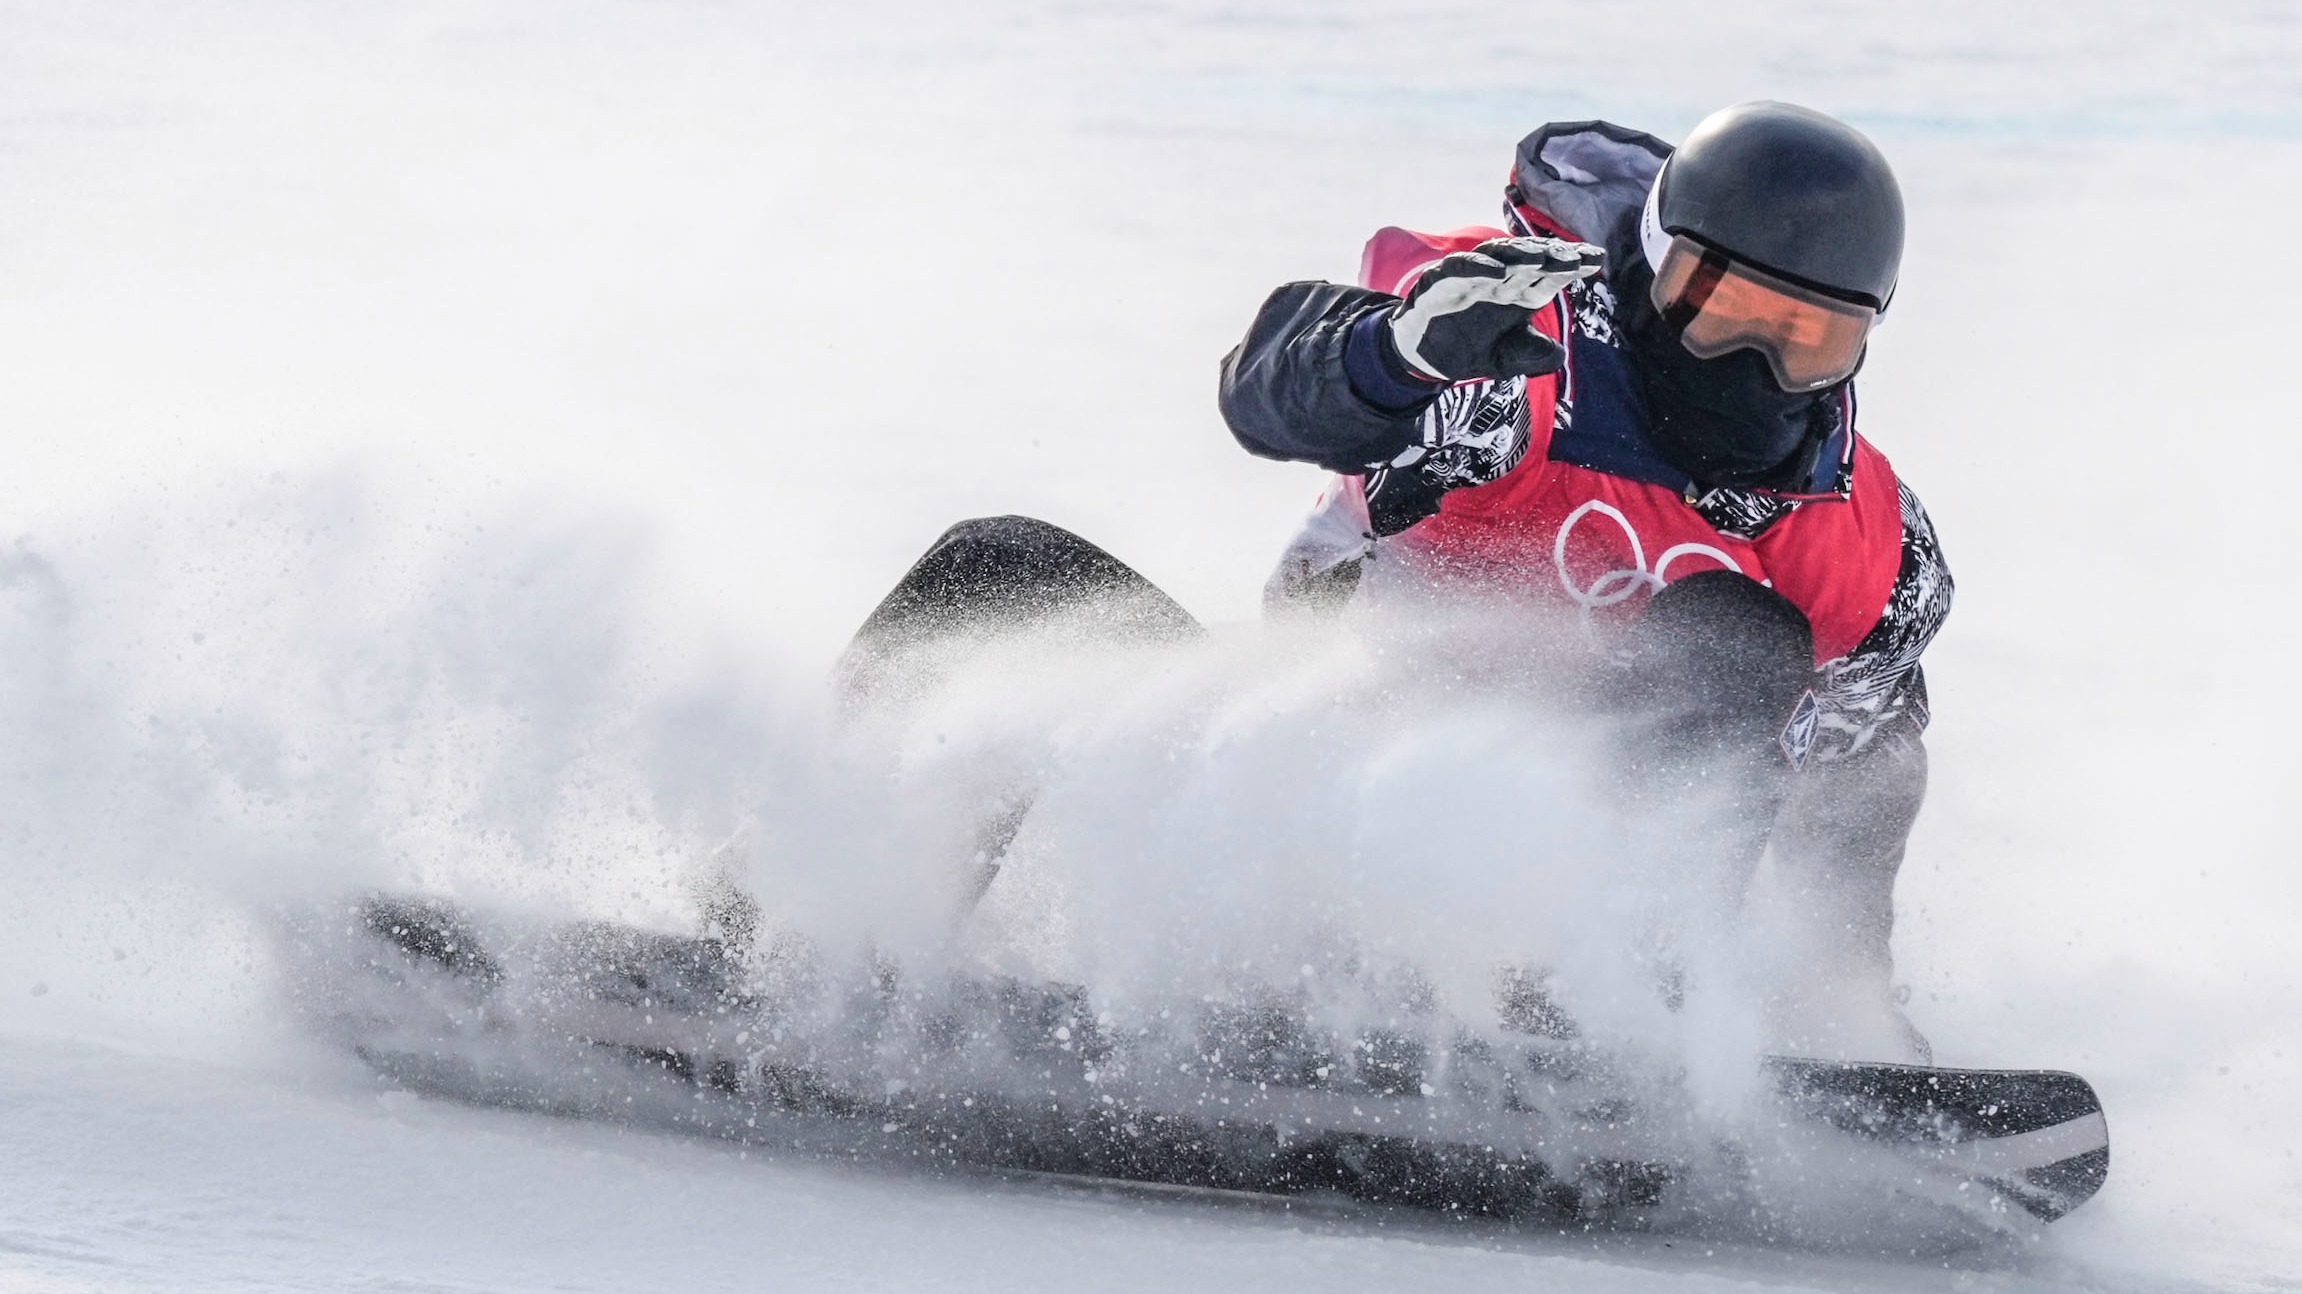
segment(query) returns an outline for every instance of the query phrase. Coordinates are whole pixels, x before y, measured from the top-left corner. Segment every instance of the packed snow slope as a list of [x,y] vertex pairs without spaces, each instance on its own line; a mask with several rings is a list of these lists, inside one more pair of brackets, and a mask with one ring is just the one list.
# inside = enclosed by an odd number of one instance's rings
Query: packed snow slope
[[[2302,1270],[2302,1031],[2293,688],[2291,304],[2302,291],[2302,16],[2283,4],[1369,3],[585,3],[0,3],[0,516],[0,1289],[1468,1288],[2293,1289]],[[2102,1091],[2117,1145],[2110,1187],[2037,1245],[1920,1264],[1173,1202],[855,1168],[418,1101],[315,1049],[289,1016],[263,922],[281,904],[383,884],[672,925],[685,862],[747,823],[766,841],[761,871],[822,920],[892,939],[919,916],[917,854],[885,823],[885,787],[825,761],[817,680],[849,630],[941,527],[968,514],[1031,512],[1103,542],[1211,621],[1239,625],[1319,475],[1238,453],[1213,412],[1214,364],[1276,281],[1349,277],[1371,229],[1491,221],[1515,140],[1540,121],[1601,116],[1675,137],[1719,104],[1764,95],[1831,109],[1871,132],[1898,166],[1912,214],[1903,285],[1862,377],[1864,427],[1929,503],[1960,584],[1959,607],[1929,658],[1935,782],[1902,884],[1899,968],[1944,1063],[2070,1067]],[[1516,750],[1511,718],[1467,712],[1360,747],[1316,744],[1321,677],[1269,694],[1231,677],[1183,731],[1135,717],[1097,734],[1081,819],[1107,821],[1100,911],[1239,928],[1235,860],[1351,801],[1334,768],[1411,787],[1462,749]],[[1499,844],[1413,894],[1417,919],[1501,939],[1545,894]],[[1506,759],[1472,825],[1501,840],[1558,786]],[[1417,875],[1404,827],[1389,882]],[[955,744],[1004,732],[993,706]]]

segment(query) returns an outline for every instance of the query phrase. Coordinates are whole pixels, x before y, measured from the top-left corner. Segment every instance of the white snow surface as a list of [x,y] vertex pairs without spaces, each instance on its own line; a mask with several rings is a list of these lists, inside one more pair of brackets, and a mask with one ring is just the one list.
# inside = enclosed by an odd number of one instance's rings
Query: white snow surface
[[[897,1288],[2292,1289],[2302,1285],[2301,873],[2283,811],[2297,782],[2290,484],[2302,463],[2288,397],[2302,178],[2302,16],[2287,4],[1377,3],[1359,1],[656,3],[0,3],[0,516],[0,1190],[0,1290]],[[1336,647],[1300,654],[1250,628],[1262,577],[1320,474],[1241,455],[1213,410],[1214,367],[1272,283],[1349,276],[1372,228],[1492,222],[1515,140],[1541,121],[1601,116],[1675,138],[1713,107],[1754,96],[1810,102],[1869,130],[1898,166],[1912,215],[1903,285],[1862,378],[1864,428],[1928,502],[1960,584],[1958,608],[1931,654],[1933,787],[1899,891],[1898,969],[1943,1063],[2071,1068],[2098,1086],[2115,1140],[2110,1186],[2036,1244],[1924,1262],[1185,1200],[849,1165],[428,1101],[380,1085],[297,1026],[264,932],[278,906],[382,884],[672,926],[687,917],[686,863],[747,823],[759,842],[753,878],[806,919],[894,943],[927,939],[934,808],[1018,761],[1068,772],[1034,856],[1084,901],[1070,927],[1029,927],[1024,954],[1117,966],[1280,943],[1289,895],[1406,947],[1440,934],[1459,969],[1612,896],[1557,820],[1574,773],[1528,716],[1445,692],[1421,717],[1384,666]],[[1103,676],[1053,679],[1029,696],[963,692],[902,745],[859,756],[826,736],[818,680],[853,624],[950,520],[1005,511],[1048,517],[1122,555],[1220,630],[1197,663],[1116,689],[1122,705],[1017,735]],[[1431,830],[1416,789],[1452,779],[1478,792]],[[1374,848],[1327,873],[1337,840]]]

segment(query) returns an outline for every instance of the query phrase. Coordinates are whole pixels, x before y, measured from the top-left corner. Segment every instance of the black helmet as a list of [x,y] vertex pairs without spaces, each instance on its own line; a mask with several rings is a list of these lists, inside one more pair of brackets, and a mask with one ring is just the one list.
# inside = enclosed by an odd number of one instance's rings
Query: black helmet
[[1653,260],[1670,234],[1683,234],[1728,256],[1832,296],[1883,310],[1893,293],[1903,244],[1904,220],[1900,190],[1884,157],[1869,140],[1839,120],[1806,108],[1768,100],[1727,107],[1704,119],[1663,164],[1642,230]]

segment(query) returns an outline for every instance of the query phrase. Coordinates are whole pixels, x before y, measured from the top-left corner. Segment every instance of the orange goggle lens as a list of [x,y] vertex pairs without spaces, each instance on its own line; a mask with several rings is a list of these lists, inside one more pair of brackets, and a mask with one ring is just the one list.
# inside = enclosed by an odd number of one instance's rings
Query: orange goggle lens
[[1741,264],[1682,235],[1674,235],[1653,283],[1653,302],[1691,354],[1708,360],[1745,347],[1759,351],[1780,385],[1788,392],[1819,391],[1853,374],[1877,311],[1831,297]]

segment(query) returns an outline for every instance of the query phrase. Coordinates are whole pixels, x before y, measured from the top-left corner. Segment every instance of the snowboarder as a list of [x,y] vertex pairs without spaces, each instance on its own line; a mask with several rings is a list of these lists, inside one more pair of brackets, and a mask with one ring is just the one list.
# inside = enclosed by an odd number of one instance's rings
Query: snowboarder
[[[1433,235],[1386,227],[1367,244],[1358,287],[1306,281],[1276,288],[1221,369],[1220,408],[1235,437],[1255,455],[1319,464],[1337,473],[1265,590],[1275,609],[1314,608],[1436,588],[1552,602],[1587,622],[1630,732],[1627,775],[1661,785],[1700,767],[1735,789],[1704,831],[1729,876],[1746,882],[1769,847],[1785,892],[1805,896],[1805,928],[1830,935],[1811,978],[1896,1024],[1887,1059],[1927,1059],[1927,1044],[1890,1005],[1892,889],[1925,788],[1927,700],[1918,658],[1947,614],[1952,585],[1924,508],[1856,428],[1852,379],[1895,288],[1904,231],[1900,190],[1878,149],[1844,123],[1802,107],[1759,101],[1714,113],[1679,146],[1602,121],[1545,125],[1522,141],[1505,193],[1504,224]],[[944,535],[865,624],[844,665],[852,692],[877,686],[904,644],[966,627],[1087,610],[1116,635],[1161,638],[1196,632],[1188,615],[1116,558],[1047,523],[1009,516],[964,522]]]
[[[1895,288],[1903,239],[1901,194],[1885,160],[1865,137],[1821,112],[1759,101],[1712,114],[1676,150],[1651,136],[1600,121],[1544,125],[1521,143],[1504,202],[1505,226],[1434,235],[1384,228],[1367,245],[1360,287],[1295,282],[1275,289],[1222,369],[1221,407],[1250,453],[1323,465],[1340,474],[1284,557],[1266,593],[1278,606],[1316,604],[1399,584],[1489,587],[1563,604],[1627,659],[1645,690],[1673,697],[1675,750],[1646,751],[1649,772],[1689,753],[1738,765],[1740,811],[1712,826],[1746,874],[1770,843],[1787,892],[1808,896],[1808,928],[1834,935],[1827,975],[1857,997],[1891,992],[1892,888],[1925,787],[1927,698],[1918,659],[1946,616],[1953,587],[1925,510],[1856,428],[1853,377]],[[1924,1040],[1903,1025],[1905,1056],[1924,1058]]]

